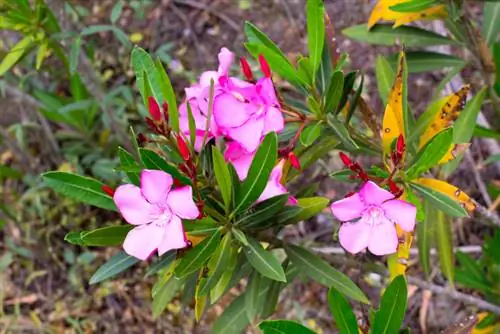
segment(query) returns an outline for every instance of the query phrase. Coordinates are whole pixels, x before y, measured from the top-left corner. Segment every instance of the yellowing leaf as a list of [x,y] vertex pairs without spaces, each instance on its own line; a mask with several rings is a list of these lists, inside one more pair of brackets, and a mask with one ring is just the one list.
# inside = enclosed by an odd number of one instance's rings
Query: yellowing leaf
[[445,5],[439,5],[417,12],[397,12],[390,9],[392,6],[410,1],[412,0],[379,0],[379,1],[374,8],[370,16],[368,23],[368,30],[381,20],[394,22],[394,28],[422,19],[432,20],[447,17],[447,13]]
[[[458,117],[465,104],[466,97],[470,89],[470,85],[464,85],[461,89],[443,99],[441,107],[432,120],[429,125],[420,138],[419,149],[421,148],[437,134],[444,129],[450,127]],[[438,162],[442,164],[454,159],[469,146],[465,145],[457,145],[453,144],[449,149],[448,153]]]
[[[406,271],[407,263],[410,254],[410,250],[413,238],[412,232],[406,232],[401,229],[397,223],[396,225],[397,233],[400,241],[397,253],[388,256],[387,261],[391,280],[400,275],[404,275]],[[402,200],[406,200],[406,192],[399,198]]]
[[475,210],[476,206],[472,199],[468,195],[458,188],[450,184],[445,181],[435,179],[427,178],[419,178],[412,182],[426,186],[446,195],[450,198],[461,204],[469,213]]
[[187,234],[187,238],[190,243],[191,241],[191,243],[193,247],[197,245],[201,242],[207,237],[205,236],[193,235]]
[[390,152],[392,142],[401,134],[405,135],[404,131],[403,108],[403,73],[404,53],[400,52],[399,63],[397,74],[390,94],[388,103],[385,110],[383,120],[383,126],[382,141],[384,153]]
[[[472,330],[471,334],[493,334],[496,330],[500,329],[500,324],[498,323],[486,327],[480,329],[476,327]],[[478,314],[477,315],[477,322],[475,323],[479,324],[488,314],[487,312],[482,312]]]

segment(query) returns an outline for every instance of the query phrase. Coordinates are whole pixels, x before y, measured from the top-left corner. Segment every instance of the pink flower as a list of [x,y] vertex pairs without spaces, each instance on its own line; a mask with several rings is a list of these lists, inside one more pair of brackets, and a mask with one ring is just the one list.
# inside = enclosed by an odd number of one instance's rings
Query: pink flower
[[224,153],[224,157],[226,161],[232,163],[237,173],[240,180],[242,181],[246,179],[249,169],[256,152],[249,152],[244,149],[241,145],[234,141],[228,143],[226,149]]
[[[199,82],[185,89],[186,99],[179,107],[179,121],[180,129],[189,139],[189,122],[187,104],[189,102],[195,123],[196,132],[195,147],[195,151],[200,151],[207,125],[207,121],[209,112],[208,109],[211,80],[214,80],[214,98],[228,89],[229,82],[232,86],[241,87],[251,86],[252,85],[237,78],[228,77],[229,70],[234,60],[234,54],[227,49],[223,47],[218,55],[219,66],[217,71],[206,71],[202,73]],[[208,140],[220,135],[214,118],[212,116],[207,137]]]
[[271,78],[266,77],[261,79],[254,85],[241,87],[236,85],[233,80],[228,80],[227,85],[227,90],[217,96],[214,101],[214,118],[218,128],[221,133],[237,142],[245,149],[249,152],[254,152],[260,143],[264,135],[273,131],[278,132],[284,129],[284,120]]
[[331,204],[330,208],[334,216],[339,220],[343,222],[339,232],[339,236],[340,244],[350,253],[355,254],[367,248],[372,253],[376,255],[383,255],[395,253],[398,247],[398,238],[395,224],[398,224],[403,231],[410,232],[414,230],[416,218],[416,207],[402,200],[395,199],[393,194],[388,191],[381,188],[372,181],[367,181],[362,187],[360,191],[344,199],[335,202]]
[[130,255],[142,260],[146,259],[157,249],[160,256],[171,249],[180,249],[188,246],[181,219],[194,219],[198,217],[199,211],[192,198],[192,189],[189,185],[172,190],[173,179],[169,174],[158,170],[142,170],[141,175],[141,188],[131,184],[120,185],[116,190],[113,199],[123,217],[129,224],[136,225],[127,235],[123,245],[125,252]]
[[[256,202],[259,203],[276,196],[288,193],[288,190],[281,184],[282,172],[285,161],[283,158],[273,169],[271,172],[269,180],[263,192],[260,196]],[[297,205],[297,200],[292,196],[290,196],[288,202],[289,205]]]

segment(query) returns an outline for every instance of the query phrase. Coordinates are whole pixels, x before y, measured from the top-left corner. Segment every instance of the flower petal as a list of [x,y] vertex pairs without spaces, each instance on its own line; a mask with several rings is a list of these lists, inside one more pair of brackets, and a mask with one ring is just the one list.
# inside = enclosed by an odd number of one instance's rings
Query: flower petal
[[205,87],[210,87],[211,81],[211,80],[215,80],[214,81],[215,86],[218,82],[218,78],[219,76],[217,72],[215,71],[206,71],[202,73],[200,77],[199,83],[202,88]]
[[339,241],[342,247],[350,253],[354,254],[358,253],[363,250],[367,247],[370,239],[370,234],[373,228],[366,224],[362,220],[357,222],[351,223],[347,222],[342,224],[339,231]]
[[332,203],[330,206],[332,213],[337,219],[343,222],[352,220],[361,217],[362,213],[365,208],[365,204],[362,201],[358,192],[354,194],[341,200]]
[[267,110],[264,120],[264,134],[266,134],[270,132],[281,132],[284,128],[284,119],[280,109],[273,107],[268,107]]
[[240,126],[249,120],[250,114],[247,110],[248,108],[252,109],[252,106],[245,102],[239,100],[229,93],[225,93],[227,94],[222,94],[216,97],[214,101],[214,108],[213,106],[215,120],[218,126],[222,128],[231,128]]
[[186,219],[194,219],[198,217],[199,211],[192,198],[192,188],[189,186],[183,186],[185,187],[178,188],[172,191],[168,194],[167,203],[173,213],[181,218]]
[[256,88],[259,94],[263,101],[266,105],[270,106],[274,105],[279,106],[279,102],[276,93],[273,82],[272,82],[271,78],[265,77],[260,79],[259,79],[257,83],[256,84]]
[[272,169],[270,177],[266,186],[264,190],[260,196],[257,200],[257,203],[264,201],[272,197],[288,193],[287,189],[281,184],[282,170],[285,160],[281,160],[279,164]]
[[242,181],[246,178],[251,164],[254,157],[255,153],[249,153],[245,150],[244,150],[242,146],[236,142],[230,142],[227,146],[224,156],[225,160],[232,163],[237,173],[240,180]]
[[150,203],[155,204],[163,203],[165,201],[170,190],[173,182],[171,175],[163,171],[157,170],[150,170],[146,169],[141,172],[141,190],[143,195]]
[[135,225],[139,225],[148,223],[150,213],[153,207],[143,196],[140,188],[132,184],[126,184],[118,187],[115,192],[113,199],[124,219],[129,223]]
[[219,63],[218,72],[219,75],[223,76],[227,75],[232,64],[234,59],[234,54],[226,48],[224,46],[220,51],[218,55],[218,59]]
[[246,123],[239,127],[229,129],[228,134],[232,139],[236,141],[244,147],[247,151],[251,152],[255,151],[258,147],[261,141],[264,125],[263,121],[258,119],[257,120],[251,119],[246,122]]
[[379,256],[383,255],[392,254],[397,252],[398,242],[398,238],[396,229],[394,224],[388,220],[386,220],[382,223],[372,228],[369,242],[368,247],[369,251],[374,254]]
[[401,200],[390,200],[380,205],[385,212],[386,217],[399,225],[404,231],[409,232],[413,231],[415,227],[416,218],[417,210],[415,206],[405,201]]
[[170,250],[175,249],[180,249],[184,248],[188,245],[186,235],[182,223],[181,219],[176,216],[172,216],[171,220],[165,227],[163,238],[158,248],[158,253],[160,256]]
[[359,192],[361,199],[365,204],[372,205],[379,205],[388,200],[393,199],[395,196],[390,192],[380,187],[372,181],[367,181],[362,187]]
[[164,233],[164,227],[152,223],[145,225],[139,226],[129,231],[126,237],[123,245],[124,251],[128,254],[141,260],[146,260],[159,246],[162,240]]

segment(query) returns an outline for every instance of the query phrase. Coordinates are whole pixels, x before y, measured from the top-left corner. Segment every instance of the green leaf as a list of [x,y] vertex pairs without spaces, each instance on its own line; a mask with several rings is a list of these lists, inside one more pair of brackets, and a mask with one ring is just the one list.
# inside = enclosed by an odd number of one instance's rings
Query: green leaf
[[352,139],[348,130],[344,123],[341,122],[336,118],[332,115],[328,115],[327,118],[328,123],[335,134],[345,146],[347,150],[351,151],[355,151],[359,149],[359,147],[353,139]]
[[92,285],[113,277],[119,274],[132,266],[138,262],[139,260],[123,252],[119,252],[112,257],[95,272],[89,280],[89,284]]
[[132,51],[131,62],[133,68],[136,76],[136,84],[143,98],[144,105],[147,105],[147,103],[149,96],[146,91],[147,83],[150,86],[152,95],[160,105],[165,101],[165,97],[163,94],[161,78],[156,66],[151,57],[144,49],[136,46]]
[[238,249],[235,247],[229,247],[227,251],[228,252],[227,257],[226,266],[225,264],[224,270],[220,278],[216,284],[211,288],[210,293],[210,301],[214,304],[221,298],[228,287],[234,272],[238,271],[237,270],[236,265],[237,265],[238,253]]
[[356,79],[358,72],[356,71],[352,71],[345,76],[344,81],[342,95],[336,111],[335,110],[335,115],[339,115],[338,114],[345,106],[353,89]]
[[161,256],[156,260],[150,264],[145,274],[145,277],[148,277],[157,273],[163,269],[171,265],[171,263],[175,260],[177,255],[177,251],[175,250],[171,250]]
[[0,180],[9,179],[21,179],[23,176],[23,174],[18,170],[8,166],[2,165],[0,165]]
[[117,226],[110,226],[97,229],[91,231],[71,232],[65,236],[65,240],[70,243],[78,245],[95,246],[116,246],[122,244],[127,234],[134,226],[132,225],[119,225]]
[[287,320],[267,320],[260,323],[258,327],[262,330],[263,334],[314,334],[315,332],[308,328],[296,322]]
[[381,299],[380,305],[380,309],[376,312],[372,328],[372,333],[383,334],[389,334],[398,333],[404,320],[407,304],[407,284],[404,276],[401,275],[394,278],[385,291]]
[[46,185],[58,193],[78,201],[105,209],[110,210],[116,210],[116,207],[112,197],[103,192],[102,187],[105,185],[101,182],[91,178],[81,176],[76,174],[55,171],[53,172],[47,172],[42,175],[45,185]]
[[194,247],[187,251],[175,269],[175,276],[181,278],[186,276],[194,272],[202,267],[204,263],[208,260],[215,251],[217,247],[220,242],[221,232],[221,227],[213,233],[213,234],[206,238],[200,243]]
[[177,179],[182,183],[188,185],[192,184],[190,179],[180,172],[177,168],[172,165],[168,163],[159,155],[154,151],[148,149],[140,148],[139,151],[141,159],[145,167],[149,169],[162,170],[169,174],[173,177]]
[[368,31],[367,24],[361,24],[344,29],[342,33],[348,37],[359,41],[369,43],[369,44],[390,46],[395,45],[404,45],[407,47],[428,46],[435,45],[451,45],[458,43],[444,36],[419,28],[411,26],[401,26],[393,29],[392,24],[378,24]]
[[326,113],[330,113],[335,112],[338,108],[343,93],[344,81],[344,77],[342,71],[337,71],[332,74],[325,98],[324,109]]
[[447,214],[453,217],[468,217],[467,211],[458,203],[454,200],[448,196],[431,188],[418,184],[414,183],[410,183],[410,186],[423,196],[427,200],[433,205]]
[[491,155],[486,159],[484,160],[483,164],[486,165],[493,163],[498,162],[500,161],[500,154],[493,154],[495,155]]
[[474,128],[473,132],[473,136],[478,137],[487,138],[491,138],[495,139],[500,140],[500,132],[478,125],[477,124]]
[[261,246],[259,242],[249,236],[246,236],[248,242],[246,246],[244,246],[243,250],[247,259],[256,270],[264,276],[274,280],[279,281],[286,282],[286,277],[280,262],[275,256],[274,254],[266,250]]
[[342,294],[334,288],[330,287],[328,295],[328,301],[332,315],[334,319],[340,334],[358,334],[358,329],[356,317],[352,310],[351,306],[343,294]]
[[15,45],[12,48],[5,56],[0,64],[0,77],[2,76],[15,65],[23,56],[29,52],[34,45],[34,39],[32,35],[28,35],[22,39]]
[[[118,155],[120,160],[120,167],[125,169],[126,168],[138,168],[140,171],[140,165],[138,164],[133,156],[123,148],[119,147],[118,151]],[[131,182],[132,183],[138,186],[140,185],[140,172],[127,172],[126,174],[128,178]]]
[[[332,136],[321,136],[315,146],[313,145],[300,151],[297,155],[299,159],[302,170],[306,169],[318,160],[327,154],[340,144],[339,140]],[[290,181],[302,173],[294,169],[293,169],[289,171],[289,179]]]
[[446,218],[443,211],[439,210],[435,210],[434,216],[435,218],[436,244],[439,257],[440,266],[443,273],[446,277],[451,285],[453,285],[454,275],[454,259],[453,242],[452,238],[453,234],[452,225]]
[[123,4],[121,0],[117,0],[115,4],[112,9],[110,16],[110,20],[112,24],[115,24],[117,22],[121,15],[123,8]]
[[208,272],[206,272],[204,277],[199,280],[198,287],[198,294],[201,296],[207,295],[210,291],[218,282],[225,270],[227,270],[226,266],[230,256],[231,252],[230,248],[232,248],[231,241],[232,243],[232,234],[229,232],[225,234],[217,248],[208,262],[207,266]]
[[167,306],[177,293],[181,287],[185,280],[171,275],[168,280],[164,281],[162,285],[158,288],[157,292],[153,295],[152,308],[152,312],[154,319],[161,315]]
[[250,322],[253,322],[255,318],[259,312],[259,295],[260,293],[261,281],[265,278],[256,271],[254,271],[249,279],[247,287],[245,291],[245,307],[247,312],[247,316]]
[[413,132],[409,136],[406,143],[411,143],[414,141],[419,139],[421,135],[428,127],[434,118],[437,113],[441,110],[448,97],[444,97],[436,101],[434,101],[430,104],[422,115],[418,119],[415,126]]
[[304,128],[304,129],[300,135],[300,142],[306,147],[311,145],[320,137],[321,133],[321,124],[318,122],[314,122],[316,123],[311,124]]
[[79,58],[81,51],[81,38],[79,35],[71,45],[69,61],[69,69],[70,75],[74,75],[77,70]]
[[325,40],[324,8],[323,0],[307,0],[306,5],[307,27],[308,38],[309,54],[310,63],[312,67],[312,76],[315,77],[317,69],[318,69],[321,62],[323,47]]
[[490,2],[485,3],[484,8],[484,14],[482,30],[482,35],[487,44],[490,45],[496,42],[500,33],[500,3],[496,3]]
[[388,102],[389,94],[390,94],[394,80],[395,73],[388,60],[382,55],[377,56],[375,68],[376,73],[377,85],[380,97],[385,106]]
[[[245,327],[249,324],[249,321],[246,312],[245,298],[245,294],[242,294],[232,301],[232,303],[224,309],[224,312],[214,321],[212,329],[212,333],[216,334],[241,333]],[[263,295],[267,289],[261,292]]]
[[209,217],[205,217],[197,220],[187,220],[183,221],[184,230],[191,235],[205,235],[210,234],[214,232],[218,229],[219,225],[213,218]]
[[237,204],[234,212],[238,212],[246,209],[252,205],[260,196],[265,188],[269,179],[272,170],[276,162],[277,156],[277,136],[275,132],[271,132],[265,136],[252,161],[247,177],[241,186],[238,192],[236,202]]
[[453,127],[453,142],[458,144],[463,143],[468,143],[471,139],[474,131],[474,127],[476,123],[477,115],[478,115],[487,91],[487,87],[485,87],[480,91],[465,105]]
[[433,167],[435,167],[442,158],[448,151],[453,141],[453,129],[446,129],[436,135],[421,149],[412,161],[406,173],[409,180],[416,178]]
[[289,258],[293,263],[297,267],[310,278],[315,281],[328,287],[333,287],[338,290],[341,291],[348,297],[366,304],[370,303],[361,289],[347,276],[341,272],[335,269],[315,254],[299,246],[291,245],[286,245],[285,250]]
[[417,244],[419,252],[419,260],[423,270],[427,277],[431,271],[430,254],[431,245],[435,235],[435,229],[434,218],[430,210],[428,201],[424,201],[426,216],[424,220],[420,221],[416,224],[417,240]]
[[357,89],[356,90],[354,96],[353,94],[350,100],[349,99],[350,104],[347,113],[345,123],[347,127],[353,115],[358,103],[359,99],[360,99],[363,88],[364,80],[364,75],[361,75],[361,80]]
[[165,70],[159,57],[156,61],[156,66],[158,75],[159,83],[159,88],[162,93],[163,97],[165,98],[164,102],[168,103],[168,110],[169,124],[174,131],[179,131],[179,115],[175,93],[171,83],[170,79]]
[[435,0],[413,0],[401,3],[389,7],[389,9],[396,12],[409,13],[413,13],[423,11],[435,5],[439,4],[440,3]]
[[311,197],[307,198],[301,198],[297,200],[297,206],[285,207],[292,210],[284,210],[276,216],[276,219],[279,224],[292,224],[309,219],[315,216],[322,211],[328,206],[329,202],[329,198],[319,197]]
[[226,212],[228,211],[231,204],[232,199],[232,195],[231,193],[232,189],[231,180],[231,176],[226,162],[223,155],[216,146],[212,150],[212,155],[214,171],[217,182],[220,188],[223,200],[225,204]]
[[289,198],[289,194],[285,194],[272,197],[256,205],[255,209],[250,213],[244,215],[241,219],[237,221],[234,225],[244,229],[262,229],[270,227],[270,219],[282,209],[283,209]]
[[[463,67],[466,63],[466,61],[460,58],[456,57],[452,55],[440,53],[429,51],[407,51],[406,55],[408,66],[409,73],[419,73],[432,71],[437,70],[441,70],[445,68],[461,66]],[[393,69],[397,67],[398,54],[394,54],[388,59]]]

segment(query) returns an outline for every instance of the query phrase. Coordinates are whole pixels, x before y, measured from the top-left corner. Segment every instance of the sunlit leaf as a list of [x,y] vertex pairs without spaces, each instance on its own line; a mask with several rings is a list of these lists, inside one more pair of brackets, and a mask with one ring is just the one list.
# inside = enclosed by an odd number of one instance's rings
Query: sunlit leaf
[[369,30],[378,22],[382,20],[385,21],[394,21],[394,26],[395,28],[418,20],[425,19],[429,20],[443,18],[447,17],[446,7],[443,5],[431,6],[436,1],[430,0],[416,0],[411,1],[406,1],[402,3],[399,1],[378,1],[371,14],[368,23]]

